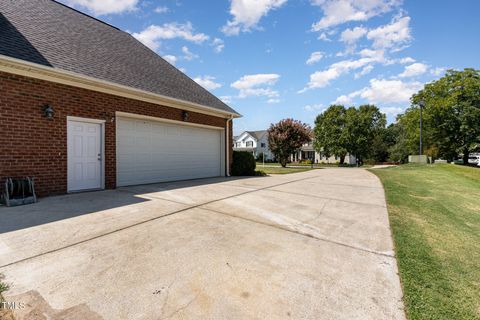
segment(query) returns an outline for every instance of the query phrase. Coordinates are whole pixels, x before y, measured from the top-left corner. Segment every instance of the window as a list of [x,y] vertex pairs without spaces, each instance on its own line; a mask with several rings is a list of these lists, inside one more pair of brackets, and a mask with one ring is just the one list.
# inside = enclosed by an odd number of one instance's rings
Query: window
[[266,146],[266,144],[265,143],[261,143],[261,148],[265,148]]
[[253,141],[247,141],[246,143],[246,147],[253,147]]
[[236,146],[237,148],[241,147],[241,142],[236,142]]

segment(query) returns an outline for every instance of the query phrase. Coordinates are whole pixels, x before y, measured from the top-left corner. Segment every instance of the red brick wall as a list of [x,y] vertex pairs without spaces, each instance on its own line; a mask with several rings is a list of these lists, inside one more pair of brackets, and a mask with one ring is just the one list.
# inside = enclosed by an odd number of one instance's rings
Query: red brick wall
[[[2,192],[5,178],[11,176],[31,176],[35,178],[37,195],[42,196],[67,193],[67,116],[74,116],[99,119],[105,119],[105,113],[113,114],[118,111],[182,121],[182,110],[69,86],[0,72],[0,192]],[[115,122],[111,123],[107,122],[105,129],[105,180],[106,188],[116,188],[116,139]],[[189,112],[189,122],[220,127],[226,127],[226,119],[193,112]],[[44,119],[41,106],[48,103],[55,109],[55,118],[52,120]],[[231,144],[227,146],[231,155],[232,149]]]

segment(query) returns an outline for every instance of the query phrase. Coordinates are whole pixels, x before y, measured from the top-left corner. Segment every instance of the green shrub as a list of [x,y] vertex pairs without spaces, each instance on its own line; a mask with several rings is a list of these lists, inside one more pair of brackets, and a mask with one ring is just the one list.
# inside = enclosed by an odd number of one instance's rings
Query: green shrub
[[9,285],[6,284],[1,281],[5,278],[4,277],[1,273],[0,275],[0,295],[4,292],[8,291],[9,289]]
[[345,163],[341,164],[339,163],[337,164],[336,165],[336,166],[341,167],[355,167],[358,165],[354,164]]
[[312,164],[312,160],[310,159],[304,159],[306,160],[302,160],[298,163],[303,164],[310,165]]
[[234,151],[233,153],[232,176],[255,176],[255,171],[256,163],[254,157],[250,152],[244,151]]

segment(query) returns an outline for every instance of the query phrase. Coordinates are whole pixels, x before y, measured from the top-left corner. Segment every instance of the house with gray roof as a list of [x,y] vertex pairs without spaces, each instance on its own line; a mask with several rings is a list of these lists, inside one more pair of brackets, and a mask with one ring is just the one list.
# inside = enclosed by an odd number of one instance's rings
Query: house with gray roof
[[38,195],[46,195],[148,183],[229,175],[232,155],[232,120],[241,115],[137,40],[131,34],[58,2],[50,0],[5,0],[0,2],[0,128],[5,142],[0,145],[0,182],[8,177],[28,176],[34,179]]
[[246,131],[237,136],[233,140],[233,150],[240,151],[247,151],[252,153],[257,160],[264,161],[270,161],[274,159],[273,155],[269,148],[268,141],[268,134],[267,130],[259,130],[257,131]]

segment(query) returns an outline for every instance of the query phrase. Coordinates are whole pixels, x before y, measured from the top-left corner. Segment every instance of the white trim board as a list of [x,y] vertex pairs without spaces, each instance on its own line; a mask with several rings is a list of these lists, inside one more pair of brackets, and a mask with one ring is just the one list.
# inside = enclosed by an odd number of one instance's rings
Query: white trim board
[[224,127],[220,127],[208,125],[194,123],[186,121],[182,121],[169,119],[157,117],[149,116],[138,114],[128,113],[126,112],[116,111],[115,114],[116,117],[121,117],[134,118],[154,121],[161,122],[171,123],[180,125],[189,126],[200,127],[204,128],[220,130],[224,130]]

